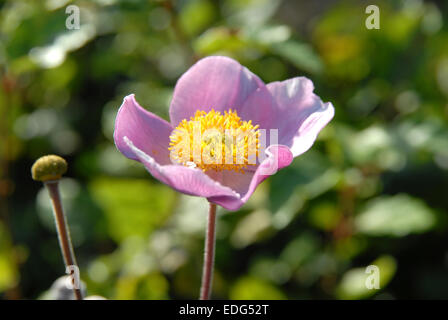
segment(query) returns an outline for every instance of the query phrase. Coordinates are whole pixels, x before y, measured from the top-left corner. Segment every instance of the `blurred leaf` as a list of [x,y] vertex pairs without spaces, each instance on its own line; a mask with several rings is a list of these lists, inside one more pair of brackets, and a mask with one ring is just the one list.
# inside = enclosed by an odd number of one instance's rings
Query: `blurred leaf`
[[191,1],[188,1],[185,6],[181,10],[179,19],[182,30],[191,36],[200,32],[209,24],[215,19],[215,13],[213,5],[209,1],[205,0],[195,0]]
[[365,210],[355,217],[355,224],[359,232],[375,236],[405,236],[411,233],[421,233],[429,230],[435,225],[436,219],[434,212],[420,199],[416,199],[404,194],[400,194],[395,196],[385,196],[379,197],[368,202]]
[[238,280],[232,287],[230,290],[229,296],[231,300],[277,300],[286,299],[286,296],[276,287],[263,280],[252,277],[243,277]]
[[8,234],[6,229],[0,220],[0,293],[13,287],[14,287],[19,279],[19,275],[15,265],[13,261],[14,257],[13,249],[11,245],[11,241]]
[[309,198],[313,198],[321,194],[329,189],[337,183],[339,175],[334,168],[332,168],[329,159],[323,154],[315,150],[310,150],[294,160],[290,166],[278,172],[274,176],[270,178],[271,185],[270,189],[271,205],[273,211],[291,196],[297,190],[301,197]]
[[257,277],[262,279],[266,279],[272,282],[280,285],[286,282],[290,279],[291,275],[291,269],[289,265],[283,261],[273,258],[263,258],[255,261],[251,268],[250,273]]
[[95,201],[103,209],[106,216],[110,234],[115,240],[119,242],[127,237],[136,235],[145,236],[149,235],[153,229],[160,225],[169,217],[175,197],[174,191],[164,185],[156,184],[152,183],[148,180],[138,179],[127,179],[97,178],[90,183],[89,188]]
[[270,45],[276,43],[284,42],[290,38],[291,34],[291,30],[288,26],[282,25],[271,25],[267,26],[264,26],[256,28],[252,28],[248,27],[245,33],[248,38],[261,44]]
[[320,243],[319,238],[310,232],[304,232],[304,233],[291,241],[288,244],[281,253],[280,258],[285,261],[294,269],[300,268],[300,266],[312,257],[318,251],[320,247]]
[[337,294],[338,298],[351,300],[356,299],[363,299],[371,296],[384,289],[394,276],[397,268],[395,259],[393,257],[384,255],[380,257],[374,261],[373,261],[371,265],[378,267],[379,273],[379,289],[371,288],[373,289],[368,289],[366,282],[373,274],[366,273],[367,268],[355,268],[348,271],[343,275],[342,279],[337,288]]
[[334,252],[336,256],[342,259],[347,260],[352,259],[362,253],[366,248],[369,243],[365,237],[359,236],[348,237],[342,238],[335,242],[334,247]]
[[224,27],[218,27],[207,30],[204,34],[197,38],[193,45],[196,51],[200,54],[205,56],[220,53],[226,53],[231,55],[237,53],[246,51],[248,48],[248,44],[246,40],[242,38],[240,34]]
[[234,246],[238,248],[245,247],[261,239],[266,232],[270,229],[271,223],[271,216],[267,210],[262,209],[253,212],[243,218],[237,225],[231,237],[231,241]]
[[399,170],[405,165],[406,161],[405,156],[400,148],[400,144],[391,133],[390,130],[378,125],[373,125],[363,130],[359,131],[346,128],[338,128],[338,137],[342,142],[349,157],[354,163],[362,165],[375,165],[381,168],[395,170]]
[[167,281],[163,275],[159,273],[152,273],[144,277],[121,277],[117,283],[116,292],[116,299],[121,300],[138,300],[142,299],[147,300],[159,300],[167,298],[168,285]]
[[390,42],[396,46],[403,46],[407,44],[411,39],[417,29],[419,25],[420,19],[423,12],[423,8],[419,5],[417,1],[413,1],[415,5],[414,8],[411,0],[407,9],[400,12],[393,13],[388,10],[384,10],[382,19],[384,23],[384,27],[383,27],[385,31],[384,36],[388,38]]
[[306,201],[314,198],[331,189],[338,182],[340,175],[338,171],[330,165],[329,161],[324,155],[317,151],[310,150],[292,163],[291,166],[280,171],[270,179],[271,184],[269,208],[273,213],[272,221],[275,228],[280,229],[285,228],[294,218]]
[[313,225],[322,230],[329,231],[336,227],[339,222],[341,218],[341,213],[339,209],[332,203],[320,203],[314,207],[310,213],[310,221]]
[[230,24],[238,25],[242,25],[259,26],[266,22],[276,11],[281,2],[280,0],[229,0],[225,2],[224,11],[229,17]]
[[270,49],[275,53],[279,55],[287,60],[297,67],[298,69],[303,70],[312,74],[317,74],[323,71],[323,66],[320,58],[314,51],[310,45],[303,43],[296,42],[291,40],[280,43],[273,44]]

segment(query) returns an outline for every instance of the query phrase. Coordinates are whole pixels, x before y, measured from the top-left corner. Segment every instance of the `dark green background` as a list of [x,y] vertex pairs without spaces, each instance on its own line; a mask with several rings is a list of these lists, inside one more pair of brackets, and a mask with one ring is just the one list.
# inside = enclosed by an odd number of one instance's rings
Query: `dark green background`
[[[66,157],[70,168],[61,186],[81,273],[90,293],[118,299],[161,299],[196,298],[199,293],[207,200],[180,195],[153,179],[140,164],[127,159],[115,149],[112,138],[114,118],[124,96],[134,92],[141,105],[166,118],[175,80],[202,56],[221,54],[235,58],[267,82],[305,75],[314,81],[316,94],[335,105],[336,117],[322,132],[311,150],[262,184],[240,212],[219,211],[214,299],[273,299],[448,298],[448,171],[448,3],[444,1],[302,1],[256,0],[124,1],[111,0],[79,1],[0,1],[0,297],[5,298],[43,298],[54,280],[64,273],[48,197],[41,184],[31,180],[30,167],[36,158],[52,152]],[[65,7],[73,3],[81,8],[81,30],[65,29]],[[372,263],[380,268],[381,290],[367,290],[365,268]],[[380,30],[367,30],[365,8],[371,3],[380,6]]]

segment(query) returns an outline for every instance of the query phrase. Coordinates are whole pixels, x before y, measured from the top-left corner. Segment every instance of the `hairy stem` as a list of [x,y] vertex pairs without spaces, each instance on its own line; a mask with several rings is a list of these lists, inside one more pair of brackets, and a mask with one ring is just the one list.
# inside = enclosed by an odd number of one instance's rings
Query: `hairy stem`
[[200,300],[208,300],[210,299],[212,283],[214,262],[215,244],[216,217],[216,205],[211,203],[210,202],[210,206],[208,218],[208,222],[206,232],[204,254],[204,261],[203,268],[202,281],[200,295]]
[[58,184],[58,181],[53,181],[51,182],[46,182],[45,185],[47,187],[52,202],[55,219],[59,241],[66,269],[69,271],[72,278],[72,282],[74,293],[76,300],[82,300],[82,294],[79,285],[80,283],[78,270],[70,236],[66,220],[61,201]]

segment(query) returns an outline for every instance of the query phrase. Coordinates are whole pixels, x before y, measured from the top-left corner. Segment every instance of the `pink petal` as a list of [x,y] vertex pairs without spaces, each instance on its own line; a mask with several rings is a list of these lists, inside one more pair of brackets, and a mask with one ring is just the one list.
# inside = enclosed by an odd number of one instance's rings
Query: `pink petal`
[[123,141],[127,146],[129,151],[133,153],[132,158],[142,163],[152,176],[176,190],[182,193],[207,198],[212,197],[240,199],[237,193],[228,187],[222,185],[218,182],[213,180],[200,169],[187,167],[186,166],[169,164],[167,165],[162,165],[156,162],[156,160],[137,147],[127,136],[123,137]]
[[[224,179],[231,185],[223,185],[222,183],[211,178],[200,169],[177,165],[161,165],[153,158],[135,146],[133,142],[127,137],[123,137],[123,142],[128,146],[128,151],[132,153],[132,158],[142,163],[146,168],[150,174],[160,181],[168,185],[179,192],[187,194],[206,198],[211,202],[219,205],[228,210],[238,210],[249,198],[261,182],[271,175],[277,170],[289,165],[293,158],[292,154],[286,146],[272,146],[268,148],[271,155],[262,162],[255,173],[232,175],[222,174],[232,179]],[[230,187],[235,187],[236,191]]]
[[169,123],[141,107],[135,99],[134,93],[125,97],[117,115],[115,122],[114,139],[116,146],[126,157],[137,160],[135,154],[123,140],[125,136],[132,140],[135,145],[160,163],[165,164],[171,163],[168,147],[169,145],[169,135],[171,134],[172,128]]
[[260,88],[253,92],[247,99],[238,113],[242,120],[248,121],[251,120],[254,125],[258,124],[260,129],[269,129],[274,128],[275,124],[276,114],[276,108],[274,107],[275,103],[272,96],[265,86],[264,88]]
[[267,148],[266,152],[268,156],[264,160],[257,168],[255,172],[245,171],[245,173],[241,173],[230,171],[225,171],[217,173],[213,172],[209,173],[213,178],[217,180],[220,184],[230,188],[239,194],[239,198],[233,198],[209,197],[209,201],[220,205],[229,210],[238,210],[250,197],[256,189],[258,185],[270,176],[274,174],[279,170],[290,165],[293,159],[293,155],[287,146],[279,145],[272,145]]
[[[271,112],[272,106],[270,95],[265,85],[257,76],[234,60],[230,58],[221,56],[210,56],[199,61],[188,70],[178,81],[176,85],[170,107],[170,117],[173,127],[177,126],[179,122],[185,119],[189,119],[194,115],[197,110],[209,111],[213,109],[217,111],[222,111],[231,109],[236,110],[240,115],[243,108],[248,108],[244,115],[243,120],[248,120],[253,119],[253,122],[257,124],[255,120],[267,118]],[[253,102],[247,104],[246,101],[255,91],[258,96],[253,98]]]
[[271,93],[277,106],[277,110],[276,125],[279,131],[278,135],[279,139],[278,143],[290,147],[292,152],[295,157],[307,151],[313,144],[318,134],[328,123],[334,117],[334,109],[331,103],[323,103],[319,97],[313,93],[314,87],[312,82],[308,79],[304,77],[298,77],[281,82],[274,82],[267,85],[268,89]]

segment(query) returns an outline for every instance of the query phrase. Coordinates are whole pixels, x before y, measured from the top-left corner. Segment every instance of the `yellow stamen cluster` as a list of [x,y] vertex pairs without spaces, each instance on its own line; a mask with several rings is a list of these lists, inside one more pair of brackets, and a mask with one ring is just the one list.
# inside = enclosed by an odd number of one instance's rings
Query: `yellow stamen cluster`
[[254,125],[249,121],[244,121],[238,116],[237,112],[232,110],[226,111],[222,114],[218,111],[212,110],[208,112],[202,111],[197,111],[194,117],[182,120],[179,124],[173,131],[170,137],[170,145],[171,157],[173,160],[186,166],[191,166],[199,168],[205,171],[212,169],[216,171],[229,170],[240,172],[249,165],[255,165],[259,147],[259,134],[258,125]]

